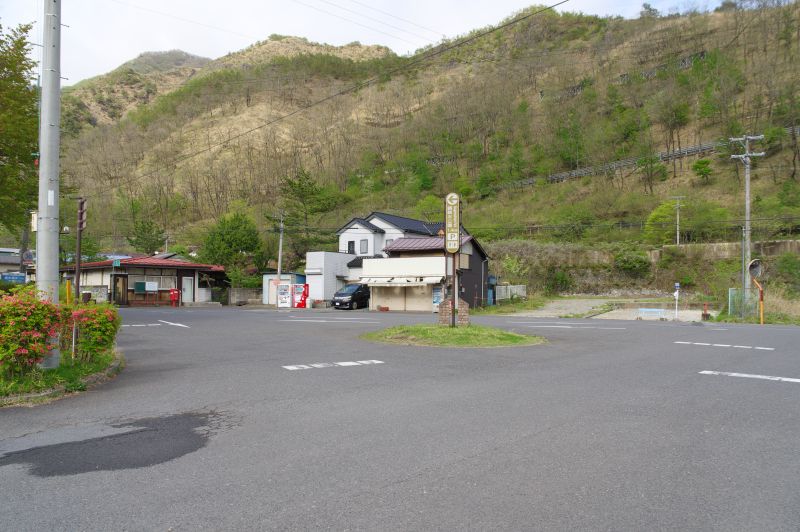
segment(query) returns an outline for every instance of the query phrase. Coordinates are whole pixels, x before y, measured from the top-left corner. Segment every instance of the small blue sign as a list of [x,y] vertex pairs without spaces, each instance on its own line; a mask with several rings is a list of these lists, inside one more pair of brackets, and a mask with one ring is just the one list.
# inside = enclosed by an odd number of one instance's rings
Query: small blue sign
[[3,281],[12,283],[21,284],[25,284],[25,274],[21,273],[1,273],[0,277]]
[[114,259],[112,263],[112,267],[119,267],[121,266],[121,262],[120,259]]
[[680,283],[676,282],[675,285],[675,289],[678,290],[680,289]]

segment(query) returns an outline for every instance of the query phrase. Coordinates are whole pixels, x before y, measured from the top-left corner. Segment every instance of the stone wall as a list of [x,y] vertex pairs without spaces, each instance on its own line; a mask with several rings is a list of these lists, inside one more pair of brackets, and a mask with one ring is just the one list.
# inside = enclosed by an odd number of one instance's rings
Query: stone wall
[[[452,299],[447,299],[439,304],[439,324],[442,325],[449,326],[451,322]],[[459,298],[458,303],[458,309],[456,321],[457,326],[464,326],[469,325],[469,306],[464,300]]]

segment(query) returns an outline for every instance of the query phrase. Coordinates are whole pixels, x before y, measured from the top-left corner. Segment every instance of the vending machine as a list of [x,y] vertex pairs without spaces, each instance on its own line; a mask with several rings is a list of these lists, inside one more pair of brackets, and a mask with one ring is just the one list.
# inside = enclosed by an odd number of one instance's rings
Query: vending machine
[[285,283],[281,283],[277,285],[277,308],[292,308],[292,293],[291,289],[292,285]]
[[307,308],[307,303],[309,292],[309,284],[293,284],[292,287],[292,307],[297,308]]

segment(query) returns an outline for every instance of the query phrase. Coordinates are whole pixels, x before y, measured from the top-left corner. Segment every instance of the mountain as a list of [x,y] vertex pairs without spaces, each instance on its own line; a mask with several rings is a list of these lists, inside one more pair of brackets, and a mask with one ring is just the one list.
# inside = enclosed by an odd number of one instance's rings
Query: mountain
[[86,125],[111,124],[119,120],[129,111],[150,102],[159,95],[170,92],[180,86],[198,71],[209,63],[209,59],[200,57],[178,50],[163,52],[146,52],[134,59],[125,63],[110,73],[85,80],[63,90],[63,116],[65,133],[75,135]]
[[[754,212],[758,217],[784,220],[764,228],[764,235],[790,234],[800,218],[797,184],[800,151],[793,127],[800,125],[800,92],[796,64],[800,50],[800,7],[795,3],[747,10],[727,1],[718,12],[663,16],[648,12],[633,20],[527,9],[493,28],[489,27],[401,58],[382,47],[320,45],[299,38],[275,36],[207,64],[158,69],[128,65],[71,92],[88,111],[73,121],[80,125],[65,145],[64,170],[72,187],[103,200],[107,207],[92,214],[98,237],[122,245],[134,218],[151,218],[185,244],[200,244],[207,225],[235,208],[253,213],[269,238],[274,214],[287,204],[285,179],[305,170],[316,182],[304,234],[328,234],[351,216],[376,210],[440,219],[440,198],[454,189],[465,199],[464,221],[473,233],[487,241],[516,237],[589,243],[631,241],[643,246],[661,244],[670,230],[645,232],[645,225],[672,196],[686,196],[685,238],[701,241],[738,239],[743,211],[740,164],[730,159],[736,145],[660,161],[659,152],[676,152],[745,133],[764,133],[766,155],[753,170]],[[556,175],[579,176],[562,183],[547,177]],[[303,255],[297,244],[295,261]]]

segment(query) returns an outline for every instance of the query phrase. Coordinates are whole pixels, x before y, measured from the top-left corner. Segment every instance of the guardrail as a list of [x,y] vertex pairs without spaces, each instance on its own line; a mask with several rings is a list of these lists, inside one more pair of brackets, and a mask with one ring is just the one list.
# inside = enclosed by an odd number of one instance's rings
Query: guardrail
[[[588,167],[584,167],[569,171],[551,174],[543,178],[531,177],[513,182],[508,186],[527,186],[534,185],[538,180],[543,179],[550,183],[557,183],[586,176],[607,174],[621,168],[636,167],[639,158],[628,158],[609,163]],[[714,152],[719,148],[728,144],[727,142],[712,142],[691,146],[672,151],[658,152],[658,159],[665,162],[690,156]],[[800,133],[800,126],[794,128],[796,133]],[[792,133],[792,127],[785,128],[788,133]]]

